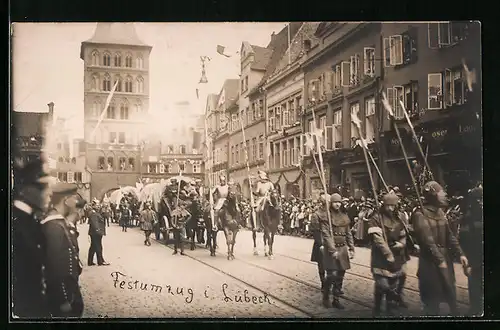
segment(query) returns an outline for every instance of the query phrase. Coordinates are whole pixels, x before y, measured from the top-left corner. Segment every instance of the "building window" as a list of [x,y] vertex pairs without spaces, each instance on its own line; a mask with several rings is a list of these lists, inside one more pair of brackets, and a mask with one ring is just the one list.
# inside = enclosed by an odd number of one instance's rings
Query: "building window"
[[442,84],[442,73],[429,73],[428,76],[428,109],[443,109],[443,100],[442,95],[443,97]]
[[120,108],[120,119],[124,120],[128,120],[129,118],[129,110],[128,105],[124,104],[122,104]]
[[445,69],[445,82],[444,87],[445,105],[448,106],[459,105],[463,104],[467,102],[467,98],[468,90],[466,79],[464,79],[463,72],[463,68],[458,68],[454,69]]
[[336,64],[338,65],[333,66],[333,86],[334,94],[336,90],[340,90],[340,89],[342,86],[342,75],[341,64]]
[[415,28],[412,28],[407,31],[399,35],[393,35],[383,39],[383,51],[384,65],[385,67],[405,65],[417,62],[417,32]]
[[132,93],[133,91],[132,82],[132,78],[131,76],[127,76],[126,78],[125,85],[125,92]]
[[105,157],[99,157],[98,160],[98,169],[100,170],[104,170],[105,168]]
[[[351,121],[351,142],[353,142],[358,139],[359,139],[359,136],[358,131],[356,125],[354,125]],[[359,117],[359,103],[357,102],[350,105],[350,111],[351,115],[354,114],[358,115]]]
[[129,158],[128,160],[128,164],[129,170],[134,170],[135,164],[135,159],[133,158]]
[[116,89],[114,90],[117,92],[121,92],[122,90],[122,80],[120,76],[118,75],[116,75],[115,78]]
[[119,160],[119,167],[121,171],[125,171],[126,169],[126,158],[124,157],[120,157]]
[[419,110],[418,109],[418,82],[415,81],[408,84],[404,86],[404,101],[405,107],[408,113],[411,114],[417,114]]
[[257,156],[258,156],[257,151],[258,146],[257,139],[256,137],[252,139],[252,154],[251,158],[253,162],[254,161],[258,159]]
[[186,154],[186,146],[184,145],[180,145],[179,150],[181,155],[182,154]]
[[363,72],[365,76],[372,77],[374,77],[375,73],[375,48],[371,47],[365,47],[364,50],[364,68]]
[[455,22],[446,21],[440,22],[428,23],[428,44],[430,49],[436,49],[453,45],[458,43],[464,40],[468,37],[469,23],[467,22]]
[[114,161],[113,157],[108,157],[107,162],[107,170],[109,171],[113,171],[114,165]]
[[154,174],[157,173],[157,164],[148,164],[148,165],[147,169],[148,173]]
[[123,132],[119,132],[118,137],[118,143],[123,144],[126,142],[125,133]]
[[183,163],[179,163],[178,166],[179,172],[184,172],[185,170],[185,164]]
[[111,79],[110,75],[106,73],[104,76],[102,88],[103,91],[111,91]]
[[174,146],[172,145],[168,145],[167,148],[167,153],[169,154],[173,154],[174,152]]
[[97,50],[93,50],[91,56],[91,65],[94,66],[99,66],[99,52]]
[[161,162],[159,169],[159,173],[163,174],[164,172],[165,174],[165,165],[162,163]]
[[168,164],[166,168],[167,173],[172,173],[173,171],[172,165],[170,164]]
[[97,91],[99,86],[99,82],[98,75],[94,74],[93,76],[92,74],[91,83],[91,90],[93,91]]
[[84,182],[83,181],[82,176],[82,172],[74,172],[74,181],[78,183]]
[[404,113],[401,104],[401,102],[405,102],[404,98],[405,96],[404,86],[393,86],[392,88],[388,88],[387,91],[387,99],[392,108],[394,114],[394,118],[399,120],[400,119],[404,118]]
[[111,66],[111,55],[108,53],[104,53],[103,58],[103,66]]
[[76,158],[74,157],[71,158],[71,163],[74,164],[76,164]]
[[114,104],[110,104],[107,109],[107,116],[106,114],[107,119],[115,119],[115,106]]
[[141,55],[139,55],[137,59],[137,68],[139,69],[143,69],[144,63],[143,59]]
[[274,164],[275,168],[280,168],[281,166],[281,160],[280,145],[279,143],[275,143],[274,146]]
[[117,136],[116,132],[110,132],[109,135],[109,143],[113,144],[117,142]]
[[117,53],[116,55],[115,53],[114,62],[114,66],[117,67],[121,67],[121,54]]
[[198,164],[193,164],[193,173],[201,173],[201,166]]
[[137,93],[144,93],[144,79],[142,77],[138,77],[137,80]]
[[235,164],[239,164],[240,156],[239,149],[239,145],[238,143],[235,147]]
[[366,139],[369,143],[374,142],[375,135],[374,128],[375,122],[374,124],[375,116],[375,109],[376,105],[375,101],[375,97],[372,96],[365,99],[365,129]]
[[138,114],[142,113],[142,102],[139,100],[137,100],[136,105],[136,113]]
[[360,61],[359,54],[356,54],[350,57],[350,76],[349,85],[351,86],[355,86],[359,85],[360,81],[359,77]]
[[58,172],[58,180],[62,182],[68,182],[68,177],[67,172]]
[[341,87],[348,87],[350,86],[351,78],[351,63],[347,61],[342,61],[340,65],[341,73]]
[[125,66],[128,68],[132,68],[132,56],[129,54],[126,55]]

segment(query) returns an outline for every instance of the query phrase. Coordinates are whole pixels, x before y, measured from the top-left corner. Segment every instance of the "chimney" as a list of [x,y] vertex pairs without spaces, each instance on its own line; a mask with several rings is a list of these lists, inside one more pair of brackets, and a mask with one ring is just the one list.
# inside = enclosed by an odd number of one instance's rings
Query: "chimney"
[[51,122],[52,122],[54,114],[54,104],[55,103],[51,102],[47,104],[49,109],[48,114],[48,121]]
[[271,35],[271,43],[273,43],[275,41],[276,35],[274,30]]

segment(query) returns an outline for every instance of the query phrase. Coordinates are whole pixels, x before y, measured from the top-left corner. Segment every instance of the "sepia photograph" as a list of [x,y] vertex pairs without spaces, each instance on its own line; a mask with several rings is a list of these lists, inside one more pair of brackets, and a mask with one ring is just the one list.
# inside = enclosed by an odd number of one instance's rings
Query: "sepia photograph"
[[143,23],[139,22],[11,23],[10,210],[9,314],[11,322],[108,319],[256,319],[313,320],[352,319],[371,320],[449,317],[480,317],[484,315],[483,226],[483,171],[481,73],[481,25],[479,21],[371,22],[257,22]]

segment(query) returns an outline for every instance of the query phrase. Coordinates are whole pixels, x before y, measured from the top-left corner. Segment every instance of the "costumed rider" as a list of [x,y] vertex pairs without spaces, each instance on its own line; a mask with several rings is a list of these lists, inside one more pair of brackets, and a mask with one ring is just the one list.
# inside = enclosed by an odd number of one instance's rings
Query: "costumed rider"
[[404,284],[406,277],[406,264],[409,259],[406,248],[407,242],[407,237],[405,228],[402,222],[403,215],[399,212],[395,212],[399,198],[393,191],[382,196],[382,200],[383,204],[380,208],[380,212],[374,212],[368,223],[368,233],[371,237],[372,242],[371,253],[371,269],[375,282],[374,307],[373,312],[374,316],[379,316],[381,312],[381,306],[384,295],[386,298],[386,313],[391,314],[396,306],[406,307],[402,297]]
[[[254,194],[257,198],[254,205],[256,212],[257,224],[262,224],[261,217],[262,213],[266,204],[269,199],[271,191],[274,190],[274,186],[272,182],[268,179],[267,173],[262,170],[258,172],[259,181],[257,183],[256,190]],[[256,226],[260,227],[259,225]]]
[[[340,309],[344,309],[338,298],[344,294],[342,288],[346,270],[350,268],[350,261],[354,256],[354,244],[352,234],[350,228],[350,221],[348,216],[341,210],[342,204],[342,199],[339,194],[335,193],[330,196],[323,195],[326,203],[331,207],[331,214],[332,229],[330,226],[326,209],[314,212],[318,217],[321,233],[323,245],[320,249],[323,254],[323,264],[327,274],[323,286],[323,305],[330,308],[329,295],[331,287],[333,296],[331,307]],[[331,235],[333,231],[333,238]]]
[[225,175],[221,175],[219,179],[219,185],[215,186],[213,194],[215,203],[214,207],[215,213],[215,219],[214,223],[215,231],[220,228],[222,228],[221,218],[223,210],[222,209],[227,198],[229,194],[229,186],[227,183],[227,179]]

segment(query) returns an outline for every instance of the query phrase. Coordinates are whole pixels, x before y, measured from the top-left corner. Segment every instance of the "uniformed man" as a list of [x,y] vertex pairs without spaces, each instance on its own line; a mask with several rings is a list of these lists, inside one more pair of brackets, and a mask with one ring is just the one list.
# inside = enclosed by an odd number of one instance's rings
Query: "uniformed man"
[[151,206],[151,202],[147,201],[145,204],[145,209],[141,212],[140,217],[140,226],[142,231],[144,231],[145,235],[145,239],[144,244],[147,246],[151,246],[150,237],[154,226],[157,221],[157,216],[154,210],[152,210]]
[[460,233],[460,243],[470,264],[464,270],[468,278],[468,285],[470,309],[470,314],[475,315],[481,315],[483,312],[483,252],[483,187],[476,187],[469,192],[468,201],[469,206],[461,222]]
[[222,228],[222,223],[221,225],[220,219],[222,215],[222,208],[229,194],[229,187],[225,176],[221,175],[219,179],[220,181],[219,185],[216,186],[213,193],[214,195],[214,199],[215,203],[214,207],[215,213],[215,217],[214,226],[217,228]]
[[423,186],[424,207],[416,210],[409,221],[413,224],[415,236],[420,247],[418,271],[420,297],[427,315],[439,315],[441,302],[447,302],[451,313],[456,316],[457,312],[455,278],[453,260],[453,253],[459,256],[463,267],[468,267],[468,262],[450,228],[443,209],[447,204],[447,194],[438,182],[430,181]]
[[94,261],[94,255],[97,255],[97,262],[98,266],[106,266],[110,264],[104,261],[103,254],[102,239],[106,234],[106,228],[105,221],[101,214],[98,211],[99,206],[100,205],[96,204],[94,211],[90,213],[88,234],[90,237],[91,244],[90,245],[88,255],[88,265],[90,266],[95,265]]
[[132,213],[126,201],[122,199],[122,201],[120,205],[120,218],[119,222],[122,228],[122,232],[127,232],[127,228],[129,227],[132,220]]
[[378,212],[373,213],[368,222],[368,233],[371,237],[372,241],[371,254],[371,269],[375,282],[374,305],[373,316],[379,316],[381,312],[382,297],[386,296],[386,310],[389,314],[394,311],[394,307],[398,304],[402,307],[406,307],[402,297],[402,286],[397,285],[400,281],[404,284],[406,277],[406,264],[409,259],[406,251],[407,237],[405,229],[401,219],[402,215],[395,212],[399,199],[395,193],[391,192],[384,195],[382,199],[383,204]]
[[58,183],[52,189],[52,196],[51,201],[52,207],[47,216],[41,223],[46,242],[47,278],[47,282],[48,304],[52,317],[82,317],[84,305],[78,282],[82,269],[82,265],[79,258],[79,251],[77,237],[76,227],[71,225],[67,218],[78,211],[78,205],[81,201],[77,193],[77,189],[76,185],[67,183]]
[[320,224],[319,217],[327,216],[326,213],[326,207],[330,204],[326,201],[325,194],[320,197],[320,205],[318,210],[312,214],[311,221],[311,230],[313,234],[314,241],[310,260],[317,263],[318,268],[318,272],[321,284],[322,292],[324,289],[324,285],[326,274],[325,267],[324,269],[323,255],[321,251],[322,243],[321,227]]
[[12,209],[12,251],[12,312],[14,316],[21,318],[50,318],[50,313],[47,306],[46,288],[47,290],[46,279],[45,241],[40,222],[42,216],[47,210],[50,201],[49,176],[43,172],[41,164],[31,163],[21,168],[15,168],[14,181],[22,178],[24,182],[15,185],[16,189]]
[[[332,307],[344,310],[344,306],[339,302],[339,297],[344,294],[342,288],[346,270],[350,268],[350,261],[354,256],[354,247],[353,238],[350,229],[350,221],[347,215],[341,211],[342,199],[340,195],[335,193],[330,198],[326,194],[324,198],[326,201],[330,200],[332,229],[331,230],[326,210],[321,212],[317,211],[319,221],[322,235],[323,245],[321,249],[323,252],[324,264],[327,274],[325,281],[323,293],[323,306],[329,307],[329,297],[330,291],[333,285],[333,296]],[[333,231],[333,237],[330,235]]]
[[253,193],[256,195],[255,206],[256,211],[257,223],[262,223],[262,213],[264,210],[265,204],[269,197],[271,192],[274,188],[273,183],[269,180],[266,172],[261,170],[258,172],[259,180],[256,186],[256,191]]

